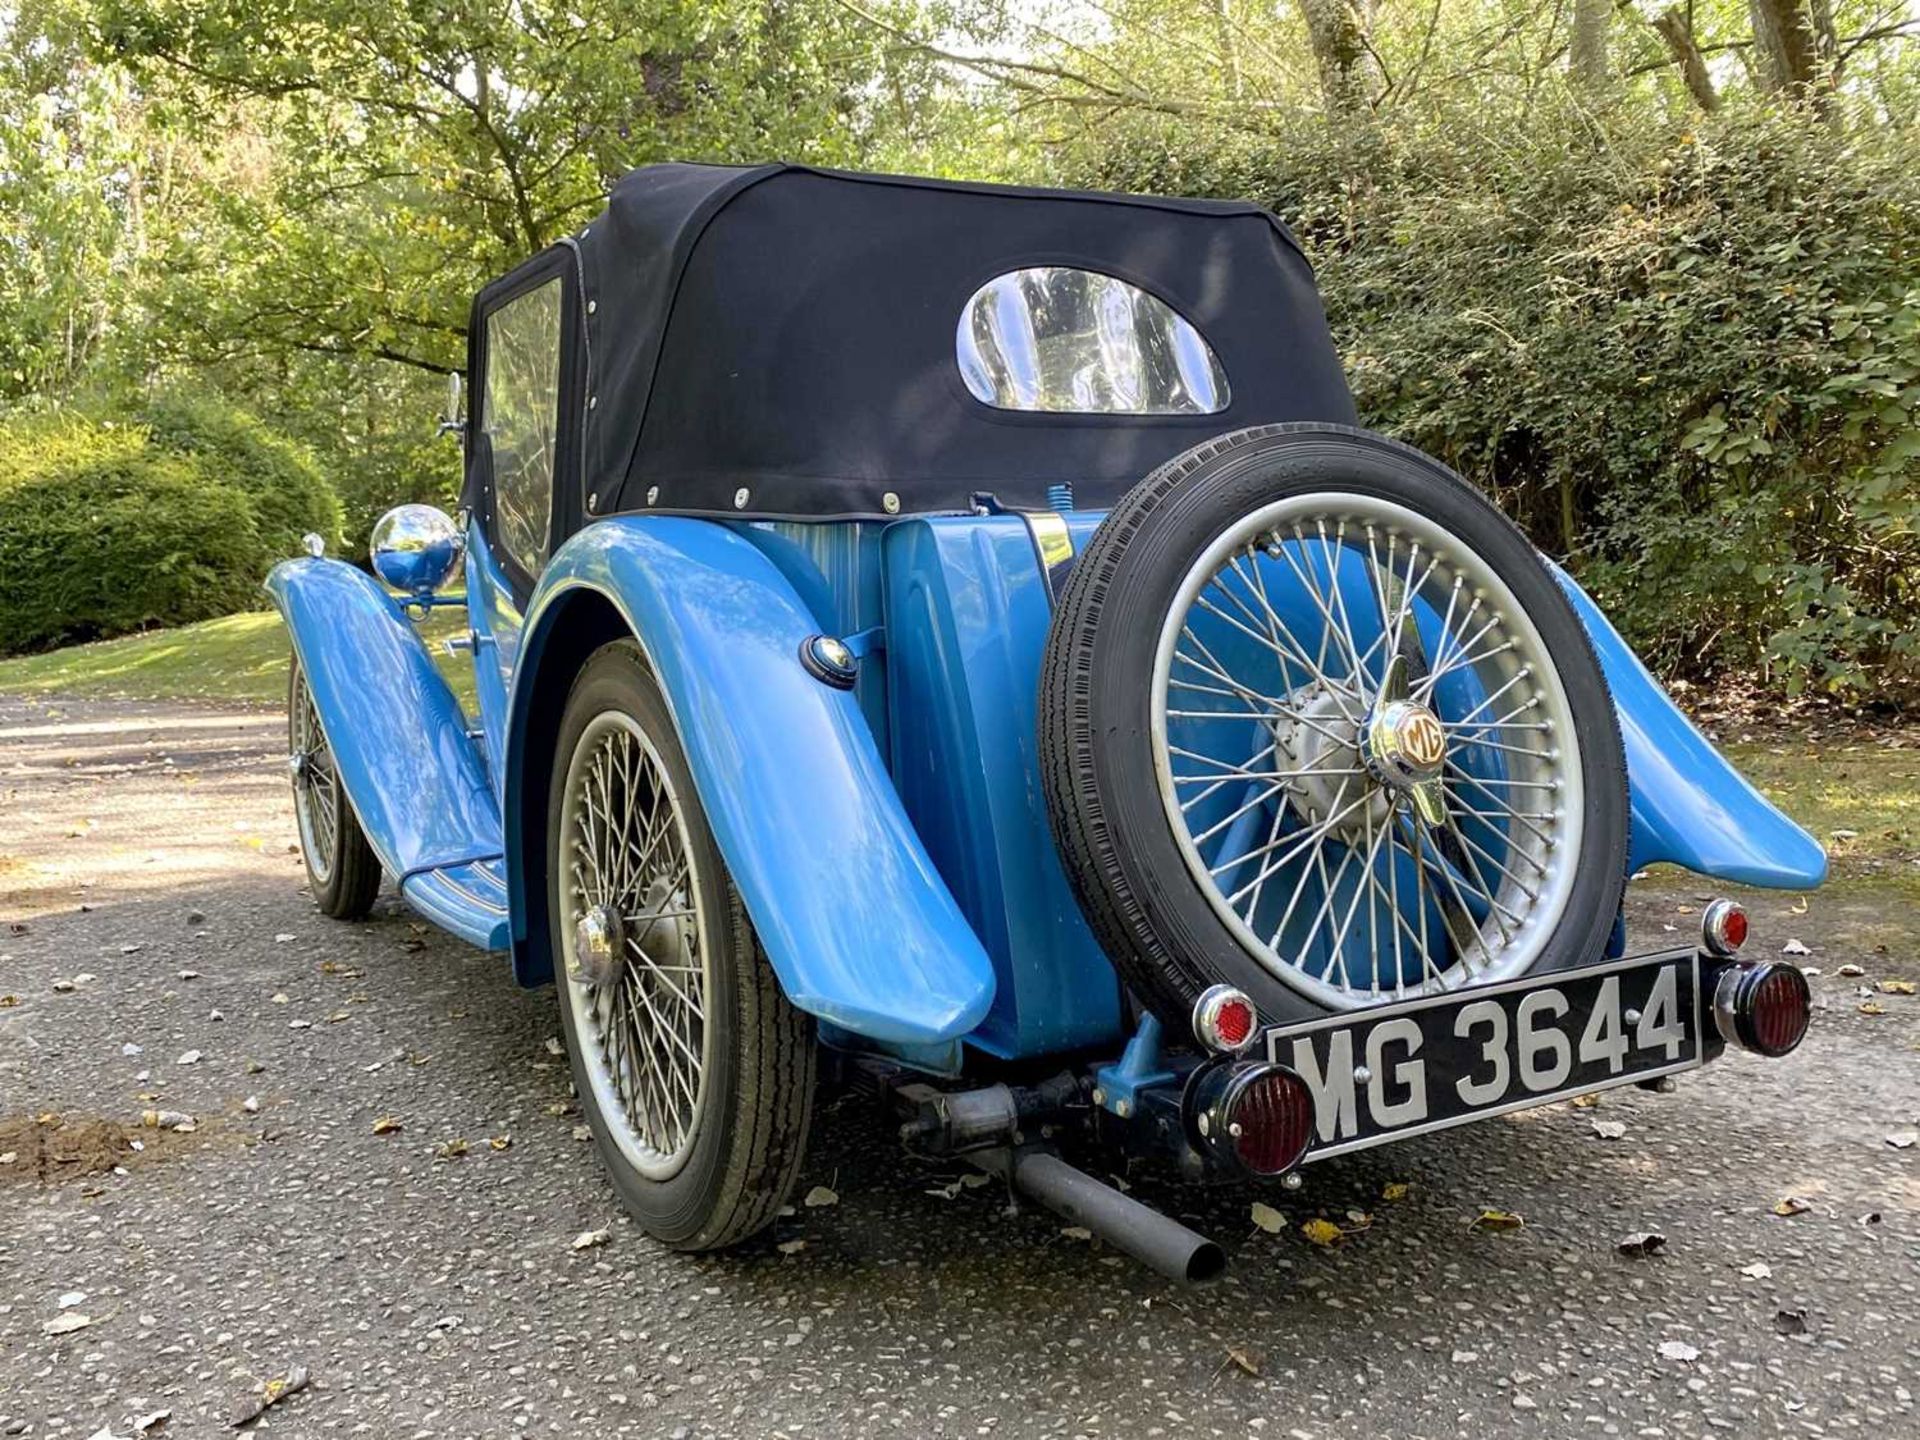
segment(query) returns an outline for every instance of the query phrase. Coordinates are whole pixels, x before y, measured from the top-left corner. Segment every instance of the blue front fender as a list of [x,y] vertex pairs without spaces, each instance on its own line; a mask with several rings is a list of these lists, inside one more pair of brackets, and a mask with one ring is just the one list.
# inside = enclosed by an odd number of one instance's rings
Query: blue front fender
[[1814,838],[1761,796],[1685,717],[1584,590],[1554,566],[1593,644],[1616,705],[1629,772],[1631,816],[1630,869],[1667,861],[1702,874],[1743,884],[1777,888],[1811,888],[1824,882],[1828,857]]
[[369,842],[385,869],[403,884],[422,872],[498,858],[502,850],[498,810],[480,754],[471,742],[459,703],[436,669],[416,628],[377,580],[337,559],[299,558],[280,562],[265,583],[288,628],[344,787]]
[[545,812],[544,758],[527,752],[535,711],[564,702],[571,666],[542,663],[584,595],[611,603],[641,646],[664,691],[713,833],[784,990],[797,1008],[883,1043],[930,1044],[958,1039],[979,1024],[994,998],[995,971],[905,814],[857,700],[812,678],[798,661],[802,641],[821,627],[764,551],[719,523],[676,517],[623,517],[593,523],[570,540],[550,562],[531,605],[511,700],[506,782],[508,863],[516,966],[525,980],[550,966],[543,935],[527,935],[544,854],[526,854]]

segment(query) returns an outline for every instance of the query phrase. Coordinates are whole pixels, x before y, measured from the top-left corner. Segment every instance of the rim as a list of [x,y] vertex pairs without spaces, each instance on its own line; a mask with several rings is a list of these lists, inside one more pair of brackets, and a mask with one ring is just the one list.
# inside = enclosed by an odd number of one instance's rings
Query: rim
[[561,816],[562,868],[559,889],[565,996],[595,1107],[626,1162],[648,1179],[667,1180],[684,1165],[697,1136],[709,1068],[710,1032],[704,1013],[709,988],[705,893],[677,794],[657,750],[636,721],[622,711],[596,715],[577,742],[565,777]]
[[1149,718],[1155,769],[1166,817],[1192,878],[1237,941],[1268,973],[1319,1004],[1339,1010],[1518,976],[1537,959],[1569,905],[1581,845],[1583,774],[1566,688],[1536,626],[1494,568],[1431,518],[1376,496],[1324,492],[1286,498],[1244,517],[1211,544],[1185,574],[1158,639]]
[[294,701],[289,710],[289,751],[297,821],[303,852],[314,880],[323,886],[331,877],[338,826],[339,781],[331,750],[303,672],[295,670]]

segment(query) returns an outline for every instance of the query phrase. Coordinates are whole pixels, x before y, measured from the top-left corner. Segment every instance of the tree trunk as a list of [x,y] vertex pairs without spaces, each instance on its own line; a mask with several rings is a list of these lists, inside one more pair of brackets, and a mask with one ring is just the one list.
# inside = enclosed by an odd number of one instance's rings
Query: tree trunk
[[1601,90],[1609,79],[1608,28],[1613,6],[1611,0],[1575,0],[1569,52],[1570,74],[1576,85],[1589,92]]
[[1688,21],[1676,7],[1670,7],[1651,22],[1680,69],[1688,90],[1703,111],[1710,114],[1719,109],[1719,98],[1705,61]]
[[1337,117],[1355,112],[1370,100],[1373,92],[1374,69],[1358,14],[1347,0],[1299,0],[1319,71],[1323,93],[1329,114]]
[[1799,98],[1809,97],[1826,79],[1820,57],[1810,0],[1748,0],[1753,34],[1764,88]]

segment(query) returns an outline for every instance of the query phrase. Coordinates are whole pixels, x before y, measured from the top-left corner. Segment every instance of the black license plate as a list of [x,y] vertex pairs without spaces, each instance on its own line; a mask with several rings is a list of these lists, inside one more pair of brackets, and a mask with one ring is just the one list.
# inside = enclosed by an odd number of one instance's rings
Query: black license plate
[[1318,1131],[1305,1159],[1312,1160],[1559,1099],[1693,1068],[1701,1063],[1698,959],[1690,950],[1634,958],[1384,1006],[1352,1016],[1266,1031],[1267,1056],[1300,1072],[1316,1096]]

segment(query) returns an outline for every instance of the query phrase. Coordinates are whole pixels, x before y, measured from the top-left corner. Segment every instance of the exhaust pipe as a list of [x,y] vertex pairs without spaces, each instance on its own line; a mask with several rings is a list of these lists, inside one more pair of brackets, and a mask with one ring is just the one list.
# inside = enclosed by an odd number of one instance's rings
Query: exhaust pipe
[[986,1169],[1008,1177],[1014,1189],[1084,1228],[1162,1275],[1182,1284],[1199,1285],[1218,1278],[1226,1268],[1226,1256],[1216,1243],[1083,1172],[1050,1152],[1039,1150],[1009,1150],[1001,1148],[969,1157]]

